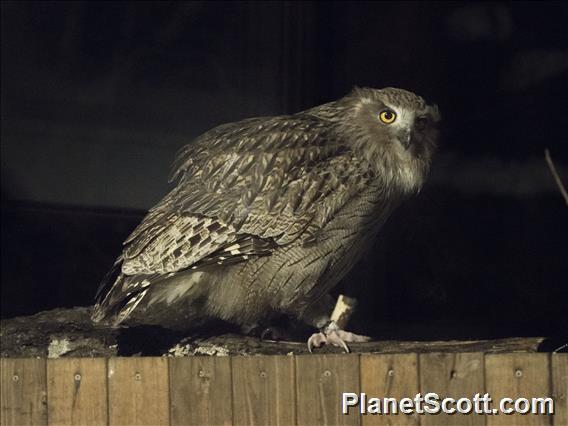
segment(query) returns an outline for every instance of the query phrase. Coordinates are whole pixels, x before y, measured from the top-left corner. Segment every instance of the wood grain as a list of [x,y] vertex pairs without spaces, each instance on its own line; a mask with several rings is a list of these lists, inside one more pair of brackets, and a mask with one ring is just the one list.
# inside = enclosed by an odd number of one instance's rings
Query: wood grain
[[168,360],[164,358],[149,358],[134,357],[130,358],[109,358],[108,365],[109,425],[149,425],[156,426],[169,424]]
[[290,356],[264,356],[260,357],[238,357],[232,358],[232,370],[233,402],[234,412],[233,417],[235,425],[290,425],[296,423],[295,396],[295,380],[294,359]]
[[25,359],[11,358],[1,358],[0,363],[1,377],[0,402],[1,418],[0,422],[1,426],[30,425],[47,425],[47,395],[46,372],[46,360],[30,358]]
[[[111,358],[106,365],[106,359],[72,358],[54,360],[6,358],[1,359],[1,425],[92,424],[135,425],[230,425],[346,424],[383,425],[479,425],[568,425],[568,355],[531,353],[484,354],[478,353],[425,353],[417,354],[332,355],[328,354],[289,356],[156,358]],[[370,398],[412,398],[418,393],[436,392],[440,397],[471,398],[476,394],[488,393],[493,399],[492,408],[497,408],[500,398],[555,398],[555,415],[473,415],[359,415],[359,407],[351,408],[349,415],[342,415],[342,392],[364,393]]]
[[106,360],[102,358],[69,358],[65,359],[51,359],[47,361],[48,416],[48,425],[99,425],[108,423],[107,390],[107,377]]
[[[449,353],[431,353],[419,355],[420,385],[420,390],[423,396],[430,392],[436,393],[440,399],[448,397],[453,398],[457,401],[461,398],[473,399],[474,395],[484,396],[484,358],[482,353],[465,353],[461,354]],[[449,425],[486,425],[484,416],[476,413],[462,414],[456,412],[455,414],[427,414],[421,415],[421,425]],[[456,408],[455,403],[449,408]]]
[[[361,355],[361,392],[366,394],[368,398],[395,398],[399,400],[406,397],[414,397],[419,391],[418,366],[418,359],[417,354],[399,354],[395,355]],[[399,414],[384,414],[378,415],[362,415],[362,422],[363,426],[378,425],[419,425],[418,415]]]
[[553,426],[561,426],[568,425],[568,354],[562,354],[558,353],[551,355],[551,362],[552,392],[555,404],[555,412],[553,416]]
[[296,363],[296,391],[297,425],[358,425],[360,421],[360,415],[358,411],[353,411],[346,415],[342,414],[342,392],[360,393],[359,369],[360,364],[358,355],[351,354],[349,355],[303,355],[295,357]]
[[[514,399],[518,398],[551,397],[550,381],[549,356],[543,353],[537,354],[512,353],[510,354],[496,354],[486,355],[485,364],[486,390],[493,399],[493,407],[496,408],[500,399],[505,397]],[[498,425],[514,425],[518,426],[529,425],[551,425],[551,419],[549,415],[522,414],[513,414],[507,415],[501,413],[487,416],[487,425],[491,426]]]
[[227,357],[189,357],[185,358],[170,358],[171,425],[228,425],[232,424],[231,360]]

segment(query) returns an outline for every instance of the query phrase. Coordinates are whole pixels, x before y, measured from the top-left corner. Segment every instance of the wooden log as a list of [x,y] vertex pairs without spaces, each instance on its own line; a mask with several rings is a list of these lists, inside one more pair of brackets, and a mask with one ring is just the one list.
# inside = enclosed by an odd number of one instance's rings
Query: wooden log
[[555,412],[553,416],[553,425],[555,426],[568,425],[568,354],[562,354],[556,353],[551,355],[551,362],[552,392],[555,403]]
[[342,414],[341,396],[343,392],[360,393],[359,371],[359,355],[309,355],[296,357],[296,391],[297,425],[360,425],[360,414],[354,410],[347,415]]
[[[22,357],[56,358],[61,357],[109,357],[119,355],[158,355],[181,356],[204,355],[269,355],[306,354],[308,350],[304,338],[299,341],[269,341],[247,336],[232,334],[199,337],[193,336],[189,337],[158,327],[115,328],[94,327],[90,320],[90,308],[72,308],[42,312],[28,317],[21,317],[0,321],[0,356],[13,358]],[[499,353],[504,352],[536,352],[545,339],[540,337],[489,340],[447,341],[374,341],[363,343],[354,343],[349,345],[352,353],[387,353],[468,352]],[[316,350],[318,354],[335,353],[342,353],[342,349],[326,345]]]
[[[349,347],[352,353],[390,354],[409,353],[452,352],[456,353],[473,352],[493,353],[516,352],[536,352],[545,338],[536,337],[532,338],[511,338],[491,340],[462,341],[374,341],[363,343],[350,343]],[[305,342],[276,341],[268,341],[246,336],[230,334],[201,339],[184,339],[168,351],[169,356],[214,355],[228,355],[232,356],[245,355],[285,355],[289,354],[298,355],[309,353]],[[332,346],[325,345],[315,350],[316,354],[338,354],[343,353],[343,349]]]
[[[361,366],[361,392],[366,393],[369,397],[392,398],[399,400],[406,397],[412,397],[419,392],[418,363],[417,354],[407,354],[383,355],[362,355],[360,360]],[[419,417],[415,414],[384,414],[378,415],[363,415],[362,420],[362,426],[381,425],[419,425]]]
[[[547,397],[551,396],[551,390],[549,385],[550,375],[549,354],[513,354],[490,354],[485,357],[485,364],[486,390],[493,399],[494,407],[500,399],[507,397],[514,399],[518,398]],[[500,413],[495,415],[487,415],[487,426],[510,425],[520,426],[529,425],[551,425],[551,419],[549,415],[522,414],[507,414]]]
[[295,424],[296,419],[295,398],[295,376],[294,359],[290,356],[259,356],[257,357],[238,357],[232,358],[232,382],[234,411],[233,416],[233,425],[288,425]]
[[[484,372],[484,361],[482,353],[429,353],[419,355],[420,385],[422,395],[431,392],[438,394],[440,399],[450,397],[456,400],[463,397],[472,399],[476,393],[481,396],[485,393]],[[485,418],[481,415],[473,413],[467,414],[447,414],[441,413],[436,415],[424,414],[421,418],[421,425],[444,426],[442,425],[461,426],[485,425]]]
[[0,359],[1,372],[0,423],[3,426],[28,425],[47,425],[47,395],[46,372],[46,359]]
[[108,424],[107,387],[107,370],[106,359],[102,358],[69,358],[47,360],[48,417],[48,424],[53,425],[95,425]]
[[227,357],[206,357],[202,356],[184,358],[170,359],[171,422],[171,426],[180,425],[231,425],[233,416],[231,398],[232,398],[231,385],[231,360]]
[[109,358],[108,363],[108,387],[109,425],[146,425],[150,426],[169,425],[169,398],[168,365],[167,359],[151,357],[145,358],[132,357],[128,358]]
[[68,309],[57,309],[41,312],[34,315],[14,318],[0,321],[0,357],[20,357],[24,358],[33,357],[49,358],[68,357],[108,357],[117,355],[117,337],[121,330],[103,327],[94,327],[90,319],[90,308],[82,307]]

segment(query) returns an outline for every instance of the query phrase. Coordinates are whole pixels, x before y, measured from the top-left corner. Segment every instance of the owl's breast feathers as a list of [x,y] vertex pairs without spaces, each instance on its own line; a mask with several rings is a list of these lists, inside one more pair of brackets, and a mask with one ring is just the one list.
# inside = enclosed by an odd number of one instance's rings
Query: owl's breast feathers
[[292,116],[250,119],[217,127],[199,137],[195,142],[185,147],[178,155],[171,179],[177,181],[176,187],[152,209],[124,243],[124,250],[115,267],[115,274],[110,274],[101,285],[93,318],[99,320],[118,315],[116,322],[120,322],[137,304],[152,284],[186,269],[198,269],[204,265],[242,262],[254,257],[270,255],[277,247],[295,242],[310,244],[317,240],[333,217],[353,199],[371,188],[378,193],[376,171],[343,140],[336,134],[333,122],[310,114],[297,114]]

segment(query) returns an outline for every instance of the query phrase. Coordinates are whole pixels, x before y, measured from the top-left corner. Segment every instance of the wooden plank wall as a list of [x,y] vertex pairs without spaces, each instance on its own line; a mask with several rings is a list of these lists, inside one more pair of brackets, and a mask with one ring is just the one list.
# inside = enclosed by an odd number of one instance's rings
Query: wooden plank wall
[[[364,355],[327,355],[224,357],[74,359],[1,359],[1,425],[232,425],[388,425],[568,425],[568,354],[519,353],[499,354],[463,353],[429,353],[424,354]],[[476,393],[489,393],[494,401],[502,397],[541,397],[552,396],[555,400],[555,414],[546,416],[528,415],[401,415],[396,416],[362,415],[352,408],[348,416],[341,413],[341,394],[345,392],[364,392],[370,397],[413,397],[419,392],[436,392],[442,397],[471,397]]]

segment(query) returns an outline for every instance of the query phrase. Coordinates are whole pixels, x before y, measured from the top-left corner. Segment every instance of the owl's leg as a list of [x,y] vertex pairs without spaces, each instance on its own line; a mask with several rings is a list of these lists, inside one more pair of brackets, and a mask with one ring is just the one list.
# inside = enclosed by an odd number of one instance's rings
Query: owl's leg
[[333,299],[327,294],[322,300],[307,310],[302,317],[305,322],[318,328],[320,331],[311,335],[307,342],[310,353],[314,347],[321,347],[324,343],[343,348],[346,352],[350,352],[347,343],[370,341],[370,337],[361,335],[346,331],[340,328],[336,322],[330,319],[329,313],[333,308]]

